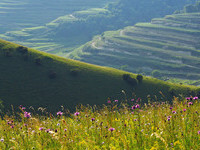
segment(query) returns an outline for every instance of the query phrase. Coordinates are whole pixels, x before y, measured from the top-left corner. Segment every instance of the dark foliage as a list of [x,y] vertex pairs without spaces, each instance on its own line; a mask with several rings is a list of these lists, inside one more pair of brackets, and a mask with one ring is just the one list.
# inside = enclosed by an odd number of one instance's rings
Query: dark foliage
[[52,70],[50,70],[48,77],[51,79],[55,79],[57,75],[56,72],[55,72]]
[[5,56],[7,57],[11,57],[12,55],[10,51],[5,51]]
[[80,70],[78,69],[71,69],[70,71],[70,75],[74,77],[75,77],[79,74]]
[[171,96],[176,96],[175,90],[172,88],[171,88],[167,91],[169,92]]
[[41,61],[41,59],[40,58],[36,58],[35,60],[35,64],[39,66],[42,64]]
[[28,48],[21,46],[19,46],[16,50],[21,53],[24,54],[28,53]]
[[122,76],[124,81],[125,81],[131,85],[134,86],[138,84],[137,80],[134,78],[133,78],[128,74],[123,74],[123,76]]
[[123,74],[122,78],[123,76],[123,80],[127,81],[129,77],[130,78],[131,78],[129,74]]
[[144,77],[140,74],[138,74],[136,78],[140,84],[141,82],[142,84],[143,78]]

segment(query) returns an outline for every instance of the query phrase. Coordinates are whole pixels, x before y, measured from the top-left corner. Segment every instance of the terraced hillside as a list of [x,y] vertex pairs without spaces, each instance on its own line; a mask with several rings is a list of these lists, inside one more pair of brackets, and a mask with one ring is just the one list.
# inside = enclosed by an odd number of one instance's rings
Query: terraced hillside
[[[115,30],[120,29],[129,25],[132,25],[140,21],[149,21],[155,17],[162,17],[175,11],[181,9],[184,5],[194,3],[195,0],[172,0],[116,0],[89,0],[85,1],[81,0],[67,0],[51,1],[46,4],[45,3],[47,0],[40,2],[38,0],[34,1],[28,1],[28,4],[24,6],[23,10],[20,15],[17,10],[13,10],[17,13],[13,13],[12,16],[4,16],[3,20],[2,29],[6,28],[10,30],[0,35],[0,38],[26,46],[34,48],[43,51],[65,57],[68,57],[70,53],[81,45],[91,40],[92,40],[93,36],[103,33],[104,31]],[[19,21],[21,25],[24,23],[26,24],[31,23],[31,25],[19,29],[13,30],[13,26],[15,28],[19,26]],[[31,5],[31,9],[29,9],[28,5]],[[39,9],[43,7],[42,6],[46,7],[43,9]],[[26,14],[22,13],[26,10]],[[10,26],[6,27],[8,23]],[[37,16],[41,13],[40,17]],[[6,20],[12,19],[7,22]],[[2,17],[0,15],[0,20]]]
[[[83,61],[104,66],[108,66],[123,69],[127,71],[141,73],[143,72],[147,75],[152,75],[159,78],[162,77],[170,77],[183,79],[196,80],[200,80],[200,11],[194,11],[196,12],[187,13],[187,12],[165,16],[164,18],[158,18],[152,19],[151,23],[138,23],[134,26],[127,27],[122,30],[106,32],[100,36],[96,36],[92,41],[86,44],[75,51],[71,58],[79,59]],[[199,3],[196,5],[199,6]]]
[[42,25],[47,23],[63,15],[69,14],[75,11],[89,9],[87,8],[100,7],[113,0],[59,0],[8,0],[1,0],[0,3],[0,18],[1,22],[0,27],[0,33],[5,33],[3,32],[17,30],[28,27],[34,27]]
[[[40,106],[47,106],[50,108],[55,108],[63,104],[65,108],[69,108],[80,103],[85,104],[101,104],[106,102],[108,97],[112,99],[136,98],[140,97],[143,98],[143,102],[147,101],[146,95],[148,95],[154,100],[158,100],[153,96],[156,95],[161,100],[168,100],[174,95],[182,93],[186,96],[193,95],[197,95],[200,91],[197,87],[188,86],[172,84],[148,77],[144,77],[142,82],[137,83],[137,81],[132,78],[136,78],[137,75],[126,72],[110,68],[97,66],[73,60],[63,58],[24,47],[0,39],[0,97],[6,106],[12,104],[15,106],[23,105]],[[126,75],[123,74],[130,74],[130,77]]]

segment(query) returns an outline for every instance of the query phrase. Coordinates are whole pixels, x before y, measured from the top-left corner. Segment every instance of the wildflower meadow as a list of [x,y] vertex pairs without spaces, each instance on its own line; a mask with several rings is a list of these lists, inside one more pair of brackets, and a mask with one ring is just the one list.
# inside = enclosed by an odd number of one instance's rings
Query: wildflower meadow
[[[33,108],[27,108],[23,106],[19,106],[19,110],[13,113],[13,115],[3,115],[0,121],[0,149],[15,149],[19,150],[26,149],[51,149],[55,150],[59,149],[64,150],[70,150],[74,149],[80,150],[84,149],[95,150],[105,150],[109,149],[113,150],[117,149],[118,150],[124,149],[129,150],[141,150],[168,149],[186,150],[191,149],[196,150],[200,149],[200,103],[198,97],[188,97],[183,99],[175,97],[172,104],[165,102],[150,102],[147,104],[143,104],[140,99],[133,99],[129,100],[125,103],[118,100],[108,100],[104,106],[78,106],[74,112],[70,112],[62,107],[60,111],[53,113],[47,112],[45,108],[40,108],[36,110]],[[39,109],[40,113],[37,113]]]

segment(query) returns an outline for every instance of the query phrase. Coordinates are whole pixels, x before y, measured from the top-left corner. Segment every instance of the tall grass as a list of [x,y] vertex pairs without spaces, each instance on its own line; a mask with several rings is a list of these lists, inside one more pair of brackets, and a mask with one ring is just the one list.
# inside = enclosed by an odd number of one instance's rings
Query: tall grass
[[0,148],[3,149],[183,149],[200,149],[199,139],[200,141],[200,114],[199,116],[200,104],[199,99],[190,97],[184,100],[174,98],[172,106],[166,102],[144,104],[141,108],[140,103],[140,99],[136,100],[132,99],[128,103],[121,103],[117,100],[111,101],[109,100],[107,105],[105,105],[101,108],[94,106],[84,106],[80,105],[76,110],[76,112],[72,113],[63,109],[56,114],[47,113],[44,107],[38,109],[43,115],[38,115],[32,107],[28,110],[21,106],[18,114],[9,116],[7,115],[0,120]]

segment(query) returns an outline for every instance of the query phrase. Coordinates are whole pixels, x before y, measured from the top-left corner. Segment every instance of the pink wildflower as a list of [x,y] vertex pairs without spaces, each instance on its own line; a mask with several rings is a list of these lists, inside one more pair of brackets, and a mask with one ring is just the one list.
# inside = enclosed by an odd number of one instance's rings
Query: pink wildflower
[[60,111],[58,112],[57,113],[58,116],[62,116],[63,112]]
[[109,132],[110,130],[111,132],[115,130],[115,128],[109,128]]
[[75,112],[74,115],[77,116],[81,113],[78,112]]

